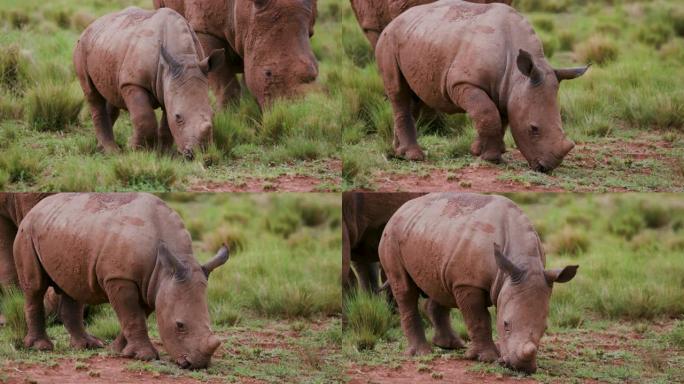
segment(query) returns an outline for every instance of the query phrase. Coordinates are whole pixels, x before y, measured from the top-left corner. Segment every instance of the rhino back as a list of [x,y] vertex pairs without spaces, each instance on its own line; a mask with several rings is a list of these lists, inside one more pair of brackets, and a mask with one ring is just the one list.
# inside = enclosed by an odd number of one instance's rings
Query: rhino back
[[400,44],[393,48],[400,68],[412,90],[425,102],[445,112],[463,112],[452,104],[449,92],[454,85],[465,83],[472,84],[486,91],[496,100],[505,87],[507,79],[513,69],[518,49],[523,48],[537,55],[541,55],[541,45],[529,23],[511,7],[503,4],[480,4],[454,0],[443,0],[438,2],[411,8],[402,14],[389,25],[386,33],[402,36]]
[[528,219],[513,202],[503,197],[464,193],[431,194],[411,201],[400,208],[387,225],[385,236],[397,246],[399,260],[418,286],[430,297],[447,306],[455,306],[453,295],[454,289],[459,286],[477,287],[489,291],[494,283],[498,270],[493,253],[493,242],[499,243],[510,255],[539,257],[539,244],[537,235]]
[[162,9],[155,12],[131,7],[122,11],[104,16],[89,26],[81,36],[78,49],[83,51],[87,74],[100,94],[111,103],[120,108],[126,107],[121,94],[122,87],[129,85],[136,85],[146,89],[156,96],[163,91],[159,89],[160,50],[162,44],[173,57],[181,57],[188,54],[201,59],[203,55],[194,33],[185,19],[175,11],[168,9]]
[[78,301],[89,303],[100,303],[108,301],[103,287],[108,280],[120,279],[135,281],[144,293],[157,266],[157,251],[160,240],[164,240],[170,250],[179,255],[192,255],[190,237],[179,216],[158,198],[147,194],[97,194],[61,194],[45,199],[31,211],[22,225],[32,238],[34,248],[45,271],[60,289]]

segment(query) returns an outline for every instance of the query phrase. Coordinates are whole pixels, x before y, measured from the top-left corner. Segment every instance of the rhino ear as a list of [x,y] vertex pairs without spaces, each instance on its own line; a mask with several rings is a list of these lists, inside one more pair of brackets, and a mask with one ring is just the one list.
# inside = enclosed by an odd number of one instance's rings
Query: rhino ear
[[169,67],[172,78],[176,79],[181,76],[185,67],[180,63],[166,50],[166,48],[162,44],[160,53],[162,58],[166,62]]
[[509,275],[514,283],[522,281],[525,271],[519,268],[504,255],[500,247],[497,243],[494,243],[494,253],[497,266],[505,273]]
[[211,52],[209,56],[200,62],[199,66],[203,73],[207,74],[216,70],[224,65],[225,59],[225,49],[219,49]]
[[555,69],[554,71],[557,78],[559,82],[565,80],[569,80],[574,79],[583,75],[589,68],[591,64],[583,67],[569,68]]
[[543,77],[540,71],[535,65],[532,57],[530,53],[525,50],[520,49],[516,62],[518,68],[521,73],[530,79],[532,85],[535,86],[540,85],[543,81]]
[[569,281],[573,279],[576,274],[579,267],[578,265],[570,265],[572,266],[567,266],[562,269],[550,270],[544,271],[547,282],[550,286],[554,283],[564,283]]
[[211,272],[216,268],[226,263],[229,258],[230,249],[225,243],[213,258],[203,265],[202,264],[202,269],[206,277],[208,278]]
[[182,281],[187,278],[189,272],[187,266],[183,263],[167,248],[166,244],[163,241],[159,243],[158,250],[158,258],[166,269],[171,272],[175,280]]

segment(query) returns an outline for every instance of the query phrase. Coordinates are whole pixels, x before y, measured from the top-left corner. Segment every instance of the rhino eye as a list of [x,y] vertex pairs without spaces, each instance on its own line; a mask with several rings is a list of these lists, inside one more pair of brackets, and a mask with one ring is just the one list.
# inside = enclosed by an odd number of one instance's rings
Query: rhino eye
[[177,124],[182,124],[184,123],[184,119],[183,119],[182,115],[178,114],[175,114],[174,117]]
[[540,132],[540,131],[539,127],[535,126],[536,125],[531,125],[529,129],[530,135],[533,136],[539,136]]
[[510,324],[508,321],[504,321],[504,329],[506,332],[510,332],[511,329]]
[[176,321],[176,327],[178,331],[185,331],[185,325],[184,323],[180,321]]

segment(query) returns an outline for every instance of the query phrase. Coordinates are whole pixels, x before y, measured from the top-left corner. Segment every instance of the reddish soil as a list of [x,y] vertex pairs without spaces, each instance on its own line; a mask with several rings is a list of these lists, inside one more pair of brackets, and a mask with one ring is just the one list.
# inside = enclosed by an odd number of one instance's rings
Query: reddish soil
[[350,384],[381,384],[385,383],[400,384],[431,383],[487,384],[492,383],[536,383],[536,381],[529,379],[492,374],[472,372],[467,369],[475,363],[469,361],[450,359],[435,359],[434,361],[424,364],[413,361],[406,362],[396,369],[381,366],[377,367],[357,366],[351,368],[348,373],[351,378]]
[[37,384],[68,383],[156,383],[160,381],[183,384],[201,382],[185,377],[175,377],[152,372],[138,372],[129,370],[125,367],[132,363],[131,359],[107,356],[95,356],[86,360],[66,359],[58,359],[52,367],[41,365],[21,363],[11,363],[2,367],[2,374],[7,377],[6,383],[33,383]]
[[[316,187],[331,180],[310,175],[294,174],[284,174],[273,178],[264,178],[248,177],[236,182],[209,182],[201,181],[191,185],[188,189],[189,192],[270,192],[274,191],[281,192],[310,192],[314,191],[325,192]],[[330,160],[326,166],[327,169],[341,175],[342,164],[340,160]]]
[[[564,191],[562,187],[537,185],[515,181],[507,181],[497,179],[502,174],[510,171],[498,166],[485,163],[473,163],[468,167],[450,171],[438,169],[431,171],[429,175],[400,174],[389,172],[378,172],[374,175],[373,184],[374,190],[387,192],[400,191],[421,191],[425,192],[446,191],[527,192],[553,192]],[[659,153],[658,150],[672,148],[672,144],[666,141],[655,141],[649,137],[641,137],[630,140],[612,140],[606,143],[598,144],[592,143],[578,144],[565,161],[566,167],[570,164],[576,167],[584,169],[610,168],[617,157],[626,162],[632,161],[636,162],[650,159],[660,162],[665,166],[676,168],[675,159],[669,156]],[[506,160],[527,164],[518,150],[511,150],[505,156]],[[652,170],[643,168],[625,172],[651,174]],[[613,191],[624,191],[619,188],[614,188]],[[592,190],[591,186],[583,189]],[[519,170],[512,172],[523,173]],[[555,178],[551,173],[550,178]]]

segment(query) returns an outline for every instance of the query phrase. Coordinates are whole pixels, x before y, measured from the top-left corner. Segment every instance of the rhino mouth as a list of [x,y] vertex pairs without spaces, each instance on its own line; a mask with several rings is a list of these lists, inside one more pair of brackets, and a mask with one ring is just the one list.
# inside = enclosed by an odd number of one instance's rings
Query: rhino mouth
[[498,363],[504,367],[515,371],[521,372],[525,374],[530,375],[535,373],[537,369],[535,365],[525,366],[527,365],[515,366],[510,363],[508,359],[501,357],[497,360],[497,364]]

